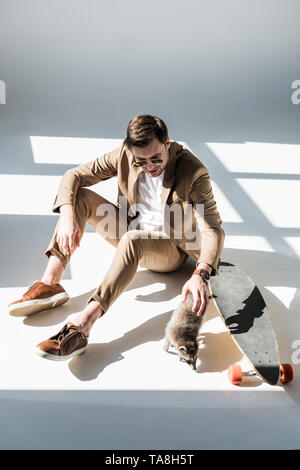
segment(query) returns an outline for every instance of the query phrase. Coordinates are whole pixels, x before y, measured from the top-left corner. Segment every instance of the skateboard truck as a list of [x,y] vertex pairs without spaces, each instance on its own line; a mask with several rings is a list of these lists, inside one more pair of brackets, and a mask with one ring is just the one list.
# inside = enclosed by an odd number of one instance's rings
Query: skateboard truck
[[255,370],[251,369],[253,370],[242,372],[242,376],[245,377],[249,377],[256,376],[258,375]]
[[[253,368],[252,370],[243,372],[241,366],[237,365],[231,365],[228,369],[228,377],[231,383],[235,385],[241,385],[243,377],[247,377],[260,376]],[[292,381],[294,377],[292,364],[280,364],[279,373],[279,379],[282,384],[284,384]]]

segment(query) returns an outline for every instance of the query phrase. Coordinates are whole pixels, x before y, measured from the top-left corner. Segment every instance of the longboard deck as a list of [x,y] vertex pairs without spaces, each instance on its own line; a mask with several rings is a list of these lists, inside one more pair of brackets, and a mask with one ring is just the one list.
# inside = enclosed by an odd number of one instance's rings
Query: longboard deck
[[269,383],[273,385],[278,383],[280,371],[278,346],[275,334],[265,302],[259,290],[253,281],[245,272],[235,265],[229,263],[221,262],[219,269],[219,275],[210,277],[210,286],[216,306],[232,336],[238,346],[242,352],[249,360],[260,376]]

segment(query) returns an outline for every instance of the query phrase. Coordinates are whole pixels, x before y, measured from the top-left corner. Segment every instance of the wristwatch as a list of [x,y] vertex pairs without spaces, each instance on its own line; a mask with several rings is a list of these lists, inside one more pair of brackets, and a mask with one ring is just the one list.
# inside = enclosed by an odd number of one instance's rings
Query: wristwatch
[[193,274],[197,274],[207,283],[209,281],[210,277],[210,275],[208,271],[204,269],[198,269],[194,270]]

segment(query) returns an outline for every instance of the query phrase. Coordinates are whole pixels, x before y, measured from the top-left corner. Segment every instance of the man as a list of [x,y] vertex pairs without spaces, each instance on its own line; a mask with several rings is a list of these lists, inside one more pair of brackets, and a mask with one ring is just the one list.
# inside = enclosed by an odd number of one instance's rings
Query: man
[[[37,345],[37,353],[44,357],[56,360],[68,359],[86,350],[90,331],[96,320],[103,315],[130,283],[139,266],[160,272],[176,271],[190,255],[196,262],[196,269],[183,286],[181,294],[183,302],[188,292],[193,294],[195,315],[204,315],[209,299],[208,282],[210,275],[217,275],[225,234],[221,226],[222,221],[216,207],[207,168],[187,149],[169,137],[166,125],[160,118],[150,115],[138,115],[130,121],[127,128],[127,136],[122,146],[87,163],[68,170],[61,180],[52,210],[61,214],[45,254],[49,259],[42,281],[36,281],[21,298],[7,306],[11,315],[27,315],[63,304],[70,298],[60,283],[65,268],[75,250],[79,246],[87,222],[116,249],[111,265],[101,283],[88,300],[85,308],[71,322],[67,322],[58,333]],[[94,192],[85,188],[114,176],[118,177],[118,201],[116,205]],[[170,216],[166,224],[166,215]]]

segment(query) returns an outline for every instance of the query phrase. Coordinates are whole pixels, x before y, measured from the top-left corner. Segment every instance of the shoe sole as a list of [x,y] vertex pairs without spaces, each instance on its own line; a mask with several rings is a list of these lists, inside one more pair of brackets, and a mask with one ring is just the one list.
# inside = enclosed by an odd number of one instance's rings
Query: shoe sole
[[59,306],[63,304],[68,301],[70,297],[66,292],[62,292],[47,298],[41,299],[35,299],[21,302],[17,304],[10,305],[7,309],[9,314],[16,317],[29,316],[33,314],[41,311]]
[[75,356],[78,355],[79,355],[85,352],[87,348],[87,346],[84,347],[80,349],[79,349],[68,355],[63,356],[59,356],[48,353],[44,351],[43,351],[37,347],[36,349],[36,353],[41,357],[47,359],[49,359],[55,361],[64,361],[70,359]]

